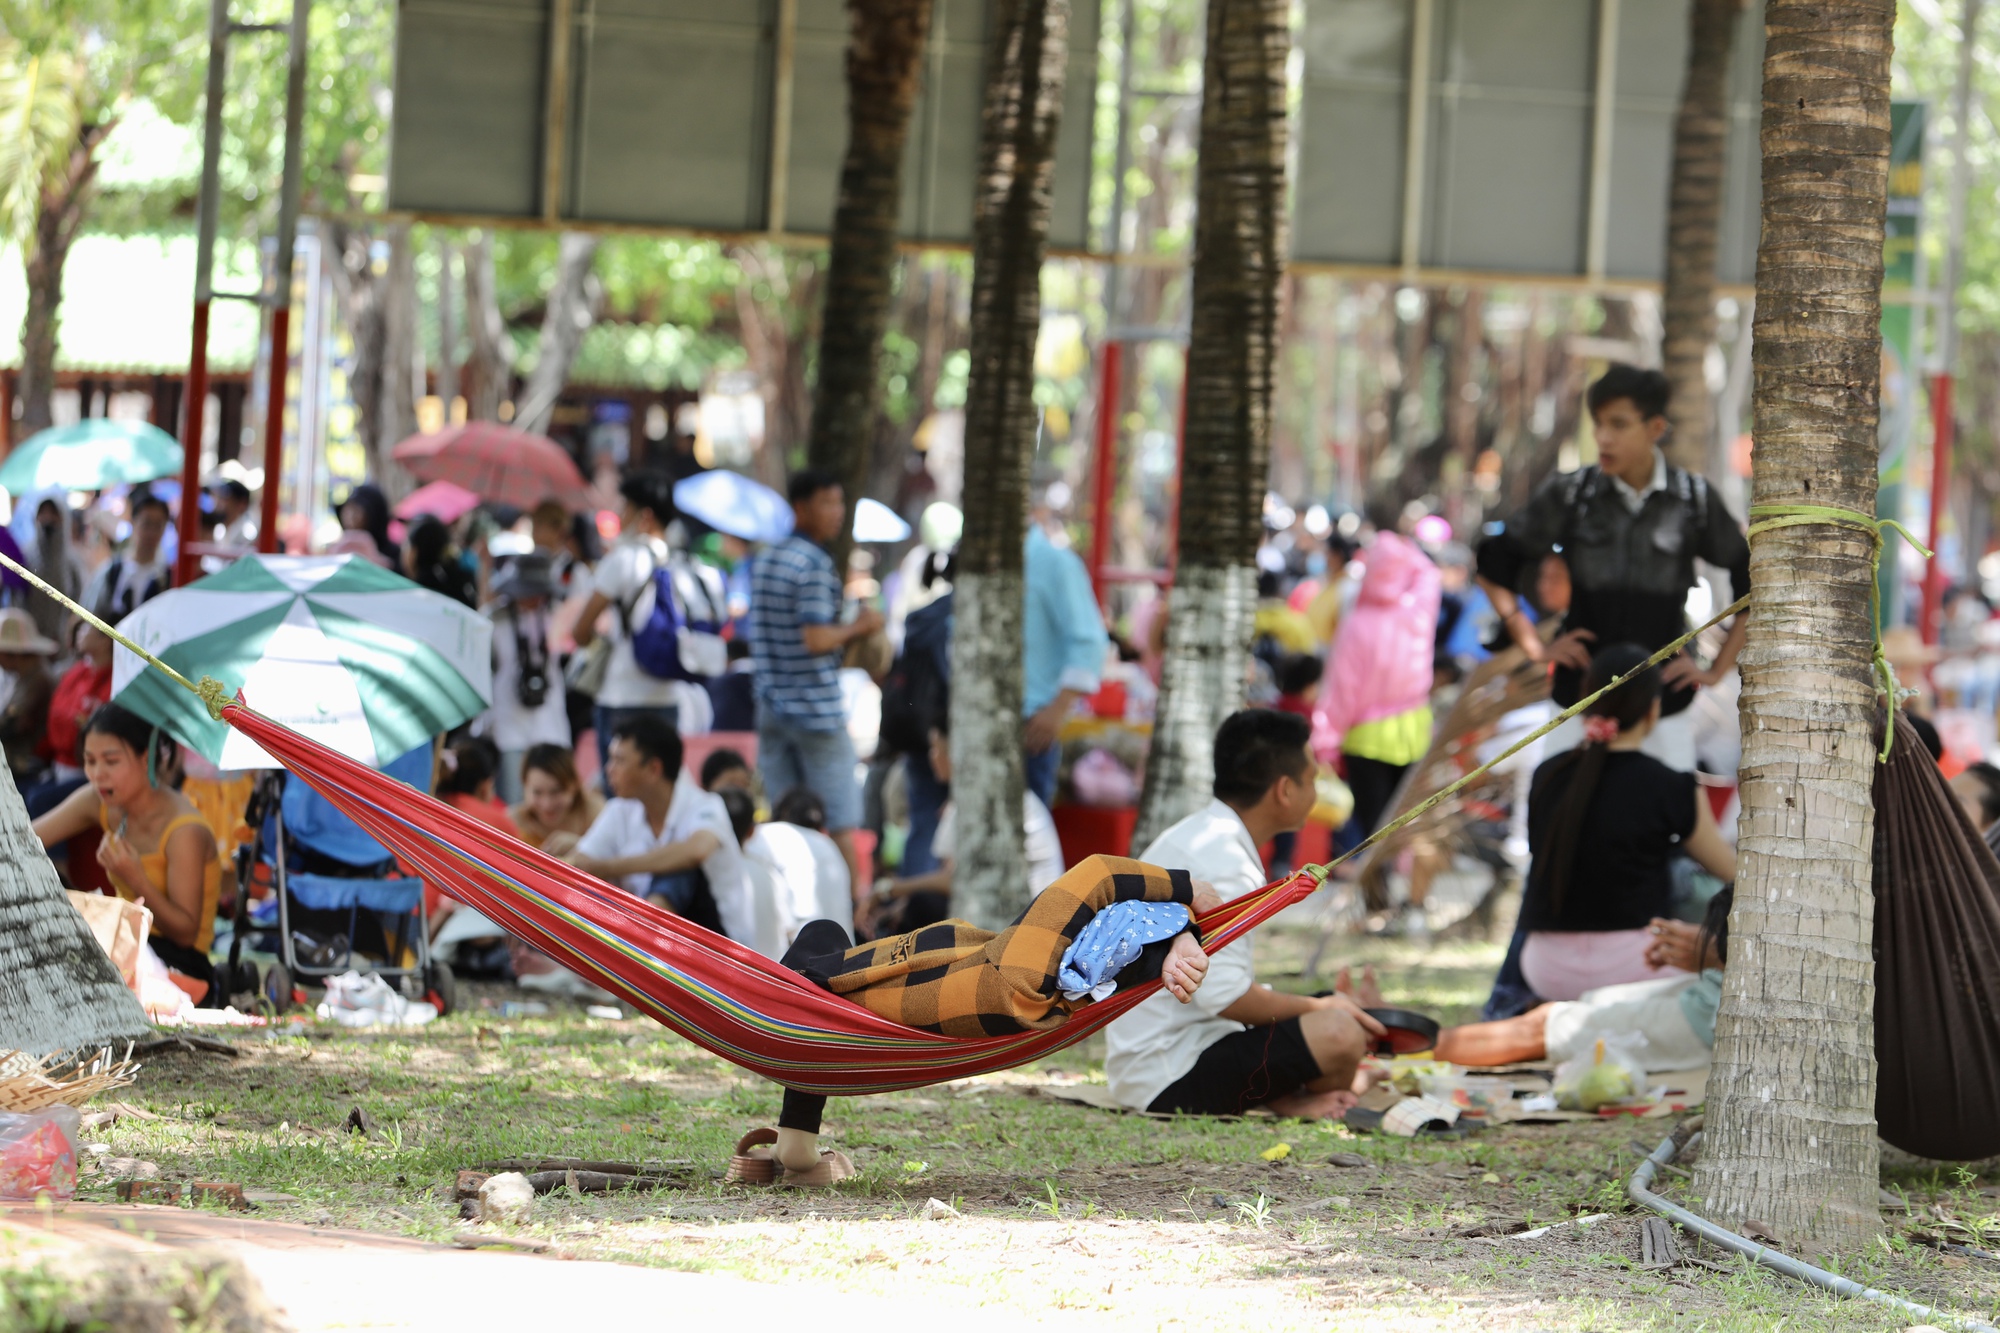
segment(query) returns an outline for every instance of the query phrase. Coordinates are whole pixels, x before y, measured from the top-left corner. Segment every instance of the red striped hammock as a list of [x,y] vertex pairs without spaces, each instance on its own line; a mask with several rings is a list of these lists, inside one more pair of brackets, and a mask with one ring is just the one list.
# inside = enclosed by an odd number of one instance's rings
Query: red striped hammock
[[[250,710],[239,701],[223,706],[223,719],[251,738],[436,887],[716,1056],[785,1085],[818,1094],[853,1095],[920,1087],[1015,1066],[1079,1042],[1152,994],[1157,980],[1090,1005],[1055,1030],[979,1039],[954,1039],[902,1026],[827,991],[737,943],[630,895]],[[1206,950],[1213,954],[1313,892],[1321,881],[1309,870],[1225,904],[1200,919]]]

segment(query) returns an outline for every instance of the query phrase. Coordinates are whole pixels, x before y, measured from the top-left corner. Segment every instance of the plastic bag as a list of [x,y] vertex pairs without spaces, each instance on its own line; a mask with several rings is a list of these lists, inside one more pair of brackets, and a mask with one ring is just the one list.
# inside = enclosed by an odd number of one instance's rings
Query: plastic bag
[[1622,1033],[1597,1037],[1589,1054],[1563,1062],[1555,1071],[1552,1091],[1560,1108],[1594,1113],[1602,1107],[1636,1096],[1646,1089],[1646,1070],[1636,1051],[1646,1043],[1642,1033]]
[[74,1197],[77,1177],[76,1141],[81,1115],[71,1106],[59,1104],[28,1113],[0,1112],[0,1201],[28,1201],[43,1193],[63,1202]]

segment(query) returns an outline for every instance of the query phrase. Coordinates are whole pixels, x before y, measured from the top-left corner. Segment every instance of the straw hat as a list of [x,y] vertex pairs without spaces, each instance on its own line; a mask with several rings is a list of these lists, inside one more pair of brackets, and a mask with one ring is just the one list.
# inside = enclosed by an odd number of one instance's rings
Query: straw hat
[[41,656],[52,656],[61,651],[56,643],[40,634],[31,615],[19,607],[0,608],[0,654],[25,654]]

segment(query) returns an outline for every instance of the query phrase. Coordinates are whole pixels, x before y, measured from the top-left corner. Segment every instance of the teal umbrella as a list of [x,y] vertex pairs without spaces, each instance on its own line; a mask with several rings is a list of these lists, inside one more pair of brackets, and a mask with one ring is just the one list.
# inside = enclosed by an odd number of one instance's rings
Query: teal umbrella
[[[259,554],[148,601],[119,624],[119,631],[192,681],[210,675],[260,713],[353,758],[377,767],[483,713],[491,696],[490,622],[473,610],[354,556],[283,556]],[[157,723],[225,770],[278,767],[247,735],[211,718],[201,700],[121,646],[114,661],[113,696],[119,703]]]
[[73,490],[100,490],[117,484],[135,484],[181,473],[184,457],[182,446],[171,435],[143,421],[91,417],[72,425],[39,431],[13,450],[0,465],[0,488],[17,498],[51,487]]

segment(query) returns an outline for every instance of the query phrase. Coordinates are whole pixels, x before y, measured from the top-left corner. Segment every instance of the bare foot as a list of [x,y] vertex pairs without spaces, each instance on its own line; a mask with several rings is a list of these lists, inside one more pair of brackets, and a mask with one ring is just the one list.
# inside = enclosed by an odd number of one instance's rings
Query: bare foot
[[1347,996],[1364,1008],[1384,1006],[1385,1002],[1372,965],[1363,968],[1361,983],[1356,987],[1349,968],[1342,968],[1337,975],[1334,988],[1336,993]]
[[1353,1091],[1338,1089],[1321,1093],[1299,1092],[1269,1101],[1265,1105],[1275,1116],[1302,1119],[1340,1119],[1359,1100]]

